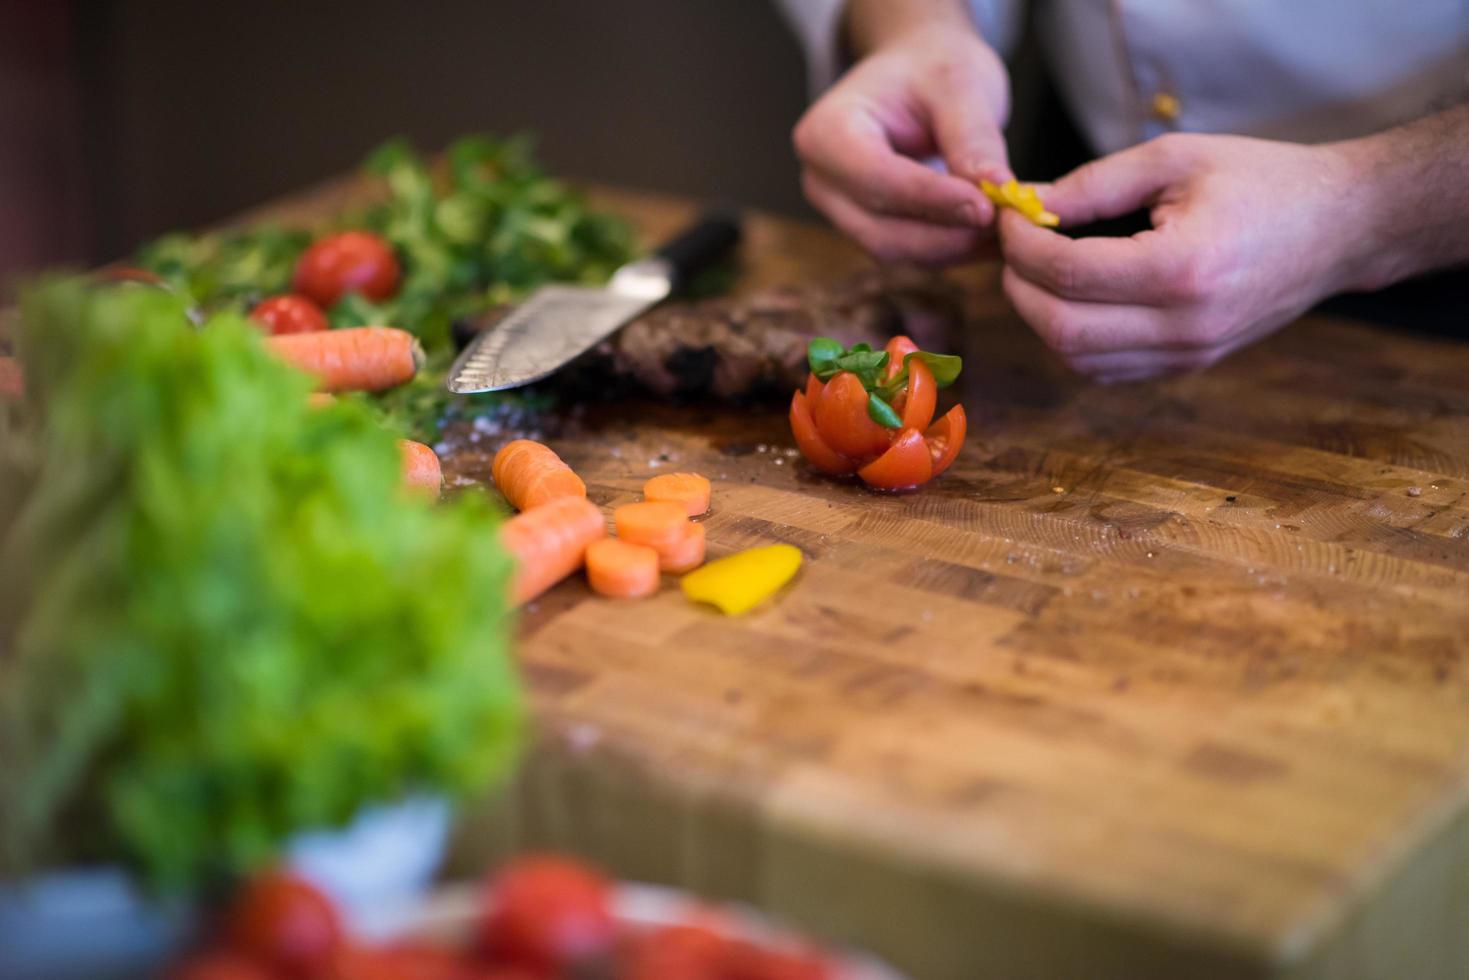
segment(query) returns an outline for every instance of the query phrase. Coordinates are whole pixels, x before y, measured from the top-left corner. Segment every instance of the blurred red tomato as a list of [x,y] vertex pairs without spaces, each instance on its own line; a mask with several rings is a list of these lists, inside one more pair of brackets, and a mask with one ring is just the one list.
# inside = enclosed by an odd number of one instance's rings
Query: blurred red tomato
[[267,327],[271,334],[286,334],[329,330],[328,320],[320,308],[310,300],[297,295],[281,295],[268,298],[256,305],[249,313],[251,319]]
[[484,949],[496,958],[533,967],[558,970],[610,953],[617,935],[610,907],[610,886],[603,877],[575,861],[553,856],[530,856],[511,863],[492,882],[481,927],[481,939]]
[[722,980],[721,966],[726,946],[726,940],[711,929],[694,925],[680,925],[662,928],[638,937],[631,943],[623,977],[627,980]]
[[341,950],[343,943],[343,930],[336,910],[328,898],[308,882],[280,872],[272,872],[257,878],[248,883],[229,910],[225,928],[228,944],[235,950],[269,967],[276,973],[289,978],[311,978],[321,976]]
[[169,971],[167,980],[274,980],[274,974],[264,967],[256,964],[253,960],[234,952],[214,949],[190,957]]
[[400,275],[399,263],[391,247],[380,236],[364,231],[348,231],[320,238],[306,249],[296,264],[292,290],[309,298],[323,309],[330,309],[345,293],[356,292],[373,301],[385,300],[396,292]]

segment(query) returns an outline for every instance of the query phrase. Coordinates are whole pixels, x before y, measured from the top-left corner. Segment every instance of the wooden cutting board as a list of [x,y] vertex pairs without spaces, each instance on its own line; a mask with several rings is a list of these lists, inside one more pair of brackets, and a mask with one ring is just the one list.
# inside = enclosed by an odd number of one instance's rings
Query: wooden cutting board
[[[457,860],[476,871],[505,848],[556,845],[591,855],[619,873],[752,901],[824,935],[870,948],[923,978],[1208,977],[1464,978],[1469,967],[1469,347],[1309,318],[1197,377],[1103,389],[1069,377],[1005,308],[992,266],[964,272],[972,304],[962,344],[971,441],[949,474],[918,494],[886,497],[815,477],[796,458],[781,411],[591,405],[551,441],[606,506],[633,500],[649,475],[693,469],[715,481],[707,538],[713,556],[768,542],[792,542],[808,557],[799,579],[776,601],[738,620],[686,603],[672,585],[648,602],[605,602],[570,580],[525,615],[519,654],[535,701],[537,738],[522,776],[507,797],[465,822]],[[756,217],[744,253],[744,286],[838,277],[862,265],[854,250],[821,228]],[[666,198],[605,194],[655,239],[694,212]],[[450,481],[488,481],[493,435],[445,461]]]

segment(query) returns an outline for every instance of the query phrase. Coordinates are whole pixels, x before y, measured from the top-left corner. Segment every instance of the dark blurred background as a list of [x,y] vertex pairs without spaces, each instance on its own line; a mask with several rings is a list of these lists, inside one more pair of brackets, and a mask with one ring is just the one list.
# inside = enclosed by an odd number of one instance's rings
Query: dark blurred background
[[372,146],[397,133],[431,149],[466,131],[535,131],[546,165],[567,176],[738,201],[787,212],[803,211],[788,134],[805,103],[804,69],[798,47],[771,4],[757,0],[474,0],[318,2],[278,0],[202,3],[195,0],[0,0],[0,279],[51,262],[91,263],[117,258],[159,232],[203,224],[354,167]]

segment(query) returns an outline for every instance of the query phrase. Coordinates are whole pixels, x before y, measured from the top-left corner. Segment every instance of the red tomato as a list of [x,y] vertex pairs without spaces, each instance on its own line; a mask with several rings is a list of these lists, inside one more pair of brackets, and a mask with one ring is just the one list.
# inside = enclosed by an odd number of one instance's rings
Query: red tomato
[[292,290],[305,296],[327,310],[348,292],[356,292],[373,301],[386,299],[396,292],[400,276],[399,264],[390,246],[380,236],[364,231],[347,231],[319,239],[306,249],[296,264]]
[[917,352],[921,349],[906,335],[896,335],[887,342],[884,348],[889,355],[889,362],[885,371],[885,380],[889,380],[901,371],[904,359],[908,354]]
[[931,479],[933,466],[929,448],[921,433],[914,429],[903,429],[885,454],[858,470],[858,475],[865,483],[878,489],[891,490],[909,489],[921,485]]
[[891,442],[894,433],[875,422],[868,414],[869,394],[855,374],[840,372],[827,382],[819,400],[812,408],[812,414],[817,430],[826,444],[839,453],[857,460],[870,460],[882,454]]
[[932,476],[936,477],[945,471],[952,463],[961,449],[967,434],[967,418],[963,405],[956,405],[925,432],[925,440],[928,444],[932,461]]
[[813,373],[808,373],[808,377],[805,392],[808,408],[813,410],[823,391],[825,386]]
[[727,947],[720,980],[834,980],[837,971],[819,954],[768,950],[747,942],[736,942]]
[[215,950],[198,954],[187,959],[170,970],[167,976],[170,980],[274,980],[274,973],[246,957],[230,951]]
[[728,941],[711,929],[695,925],[679,925],[662,928],[638,938],[633,945],[623,973],[624,980],[715,980],[723,977],[722,969]]
[[912,362],[901,410],[895,402],[894,409],[900,411],[904,428],[912,428],[921,432],[927,428],[932,420],[937,400],[937,384],[929,368],[918,359]]
[[342,949],[334,959],[329,975],[332,980],[479,980],[484,975],[478,964],[466,955],[427,942],[403,941],[380,947],[353,946]]
[[293,978],[319,977],[339,953],[343,944],[343,930],[336,910],[328,898],[309,883],[282,872],[273,872],[252,880],[237,898],[228,913],[225,930],[229,946],[269,967],[278,974]]
[[249,314],[250,318],[266,326],[271,334],[286,334],[329,330],[328,320],[320,308],[310,300],[297,295],[281,295],[268,298],[256,305]]
[[558,970],[607,954],[614,946],[616,930],[610,907],[610,886],[603,877],[573,860],[547,855],[524,857],[506,866],[492,883],[481,928],[483,946],[489,953],[515,964]]
[[818,470],[832,476],[841,476],[850,474],[856,470],[856,463],[832,449],[822,439],[811,417],[805,392],[797,391],[793,397],[789,415],[790,424],[799,448],[806,459]]

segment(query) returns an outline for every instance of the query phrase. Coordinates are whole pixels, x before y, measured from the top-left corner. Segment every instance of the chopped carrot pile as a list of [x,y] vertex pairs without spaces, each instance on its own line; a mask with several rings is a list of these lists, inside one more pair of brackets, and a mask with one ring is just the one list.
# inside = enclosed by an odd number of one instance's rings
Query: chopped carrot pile
[[328,392],[355,391],[376,391],[397,386],[412,379],[424,362],[424,353],[417,339],[406,331],[389,327],[368,326],[302,333],[276,335],[266,338],[267,346],[288,363],[317,377],[319,389]]
[[400,449],[402,454],[404,483],[409,489],[437,497],[441,489],[442,477],[440,460],[432,448],[422,443],[406,439],[400,441]]
[[599,594],[616,598],[640,598],[650,596],[657,591],[660,580],[660,555],[649,546],[633,544],[612,537],[594,541],[586,550],[586,567],[589,586]]
[[703,563],[705,555],[706,535],[704,524],[690,522],[687,527],[686,533],[680,541],[657,549],[661,569],[666,572],[681,574],[691,571]]
[[586,498],[585,483],[549,447],[531,440],[521,439],[510,442],[498,451],[492,465],[492,478],[501,492],[516,509],[525,511],[563,497]]
[[683,506],[688,517],[697,517],[709,511],[711,495],[711,485],[709,480],[701,475],[690,473],[673,473],[656,476],[644,484],[644,497],[646,501],[675,503]]
[[613,516],[617,536],[632,543],[645,545],[658,549],[675,546],[684,539],[690,522],[683,506],[667,502],[646,501],[621,506],[615,509]]

